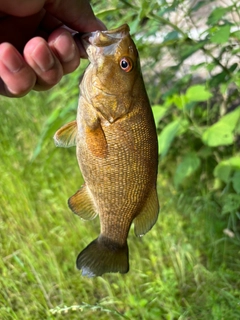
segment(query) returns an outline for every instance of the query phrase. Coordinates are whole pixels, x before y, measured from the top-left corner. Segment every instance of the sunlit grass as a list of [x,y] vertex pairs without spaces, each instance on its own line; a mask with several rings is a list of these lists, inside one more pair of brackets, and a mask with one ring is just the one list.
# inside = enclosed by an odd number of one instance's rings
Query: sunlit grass
[[[223,234],[223,225],[216,206],[202,186],[202,193],[206,192],[206,201],[198,201],[197,195],[187,191],[181,196],[169,183],[163,172],[159,172],[159,195],[162,207],[158,222],[150,232],[141,239],[135,237],[132,229],[128,240],[130,251],[130,271],[127,275],[107,274],[102,277],[90,279],[82,277],[75,267],[76,255],[100,232],[98,219],[84,223],[67,208],[67,199],[83,184],[77,163],[74,149],[56,149],[50,136],[48,136],[38,156],[32,162],[32,157],[44,124],[53,110],[60,104],[59,98],[48,103],[48,94],[33,93],[27,97],[17,100],[0,98],[0,198],[1,202],[0,209],[0,319],[63,319],[66,313],[68,319],[175,319],[224,319],[228,320],[240,318],[240,299],[239,295],[240,277],[239,267],[240,257],[240,247]],[[58,89],[54,89],[51,94],[56,93]]]

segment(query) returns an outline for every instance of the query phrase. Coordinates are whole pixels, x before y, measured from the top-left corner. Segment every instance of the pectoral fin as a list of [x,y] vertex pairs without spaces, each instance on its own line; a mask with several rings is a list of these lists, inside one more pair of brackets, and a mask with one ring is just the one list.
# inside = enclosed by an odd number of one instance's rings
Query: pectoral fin
[[99,123],[97,127],[93,129],[89,128],[87,128],[86,133],[86,140],[88,148],[94,156],[98,157],[99,158],[104,158],[107,156],[108,148],[106,138],[100,123]]
[[97,213],[95,209],[93,201],[86,185],[82,185],[84,186],[79,190],[71,197],[69,198],[68,203],[68,204],[70,208],[73,212],[81,217],[81,219],[86,220],[90,220],[94,219],[97,215]]
[[62,127],[55,133],[54,138],[55,145],[58,147],[65,147],[65,148],[74,146],[76,145],[77,129],[77,124],[76,120],[73,121],[67,124]]
[[142,236],[150,230],[156,222],[158,217],[159,209],[159,204],[156,190],[154,187],[151,192],[150,192],[145,204],[140,213],[134,220],[134,227],[135,235],[138,236]]

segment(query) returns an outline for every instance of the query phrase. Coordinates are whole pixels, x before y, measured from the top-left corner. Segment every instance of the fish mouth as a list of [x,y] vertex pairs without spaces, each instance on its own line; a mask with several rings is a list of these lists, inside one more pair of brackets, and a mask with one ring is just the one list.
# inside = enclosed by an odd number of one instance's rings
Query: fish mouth
[[100,48],[103,47],[108,47],[113,45],[117,43],[126,36],[128,36],[130,31],[129,26],[125,24],[117,28],[111,30],[99,31],[92,32],[84,34],[81,38],[85,49],[88,53],[89,46],[92,46]]

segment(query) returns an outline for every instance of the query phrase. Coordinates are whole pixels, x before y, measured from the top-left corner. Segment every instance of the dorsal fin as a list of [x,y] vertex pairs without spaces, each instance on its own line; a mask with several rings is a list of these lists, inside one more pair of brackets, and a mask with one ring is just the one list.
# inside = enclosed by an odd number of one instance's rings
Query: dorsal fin
[[77,124],[76,120],[73,121],[68,123],[62,127],[55,133],[54,138],[55,145],[58,147],[65,147],[65,148],[74,146],[76,145],[77,129]]
[[79,215],[81,219],[86,220],[90,220],[94,219],[97,215],[93,201],[86,185],[86,184],[82,186],[82,188],[77,191],[73,196],[69,198],[68,203],[68,204],[70,208],[75,214]]

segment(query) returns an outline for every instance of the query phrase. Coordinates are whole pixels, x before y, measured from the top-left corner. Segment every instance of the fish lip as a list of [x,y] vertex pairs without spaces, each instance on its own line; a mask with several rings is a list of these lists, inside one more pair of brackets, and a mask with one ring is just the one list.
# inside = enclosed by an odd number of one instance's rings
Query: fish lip
[[90,45],[97,47],[105,47],[118,42],[123,38],[128,35],[129,35],[130,30],[128,25],[126,24],[125,24],[117,28],[110,30],[99,31],[99,30],[85,34],[81,37],[83,45],[86,51]]
[[117,28],[110,30],[106,30],[102,31],[102,34],[104,34],[113,39],[121,39],[125,36],[129,34],[130,30],[129,26],[127,24],[123,24],[123,25]]

